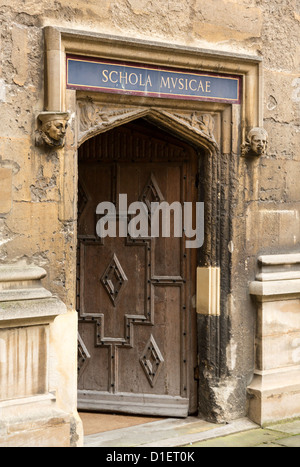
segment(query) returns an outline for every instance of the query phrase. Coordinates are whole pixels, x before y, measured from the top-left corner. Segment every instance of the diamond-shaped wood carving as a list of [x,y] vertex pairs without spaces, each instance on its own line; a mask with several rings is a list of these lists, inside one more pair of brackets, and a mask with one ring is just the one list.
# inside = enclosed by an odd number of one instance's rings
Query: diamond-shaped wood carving
[[140,358],[140,362],[149,382],[152,387],[154,387],[158,378],[160,372],[164,364],[164,360],[162,355],[154,338],[152,334],[144,350],[142,357]]
[[84,342],[79,333],[78,334],[78,378],[81,376],[89,362],[91,357],[84,343]]
[[151,214],[151,204],[152,202],[156,202],[160,203],[160,202],[164,201],[164,197],[159,187],[156,179],[153,173],[151,173],[151,175],[146,185],[145,186],[140,198],[140,201],[144,202],[147,206],[149,214],[150,212]]
[[108,295],[114,306],[118,303],[121,294],[125,288],[126,284],[127,284],[128,280],[124,271],[116,255],[114,254],[112,259],[110,263],[106,269],[101,279],[101,281]]

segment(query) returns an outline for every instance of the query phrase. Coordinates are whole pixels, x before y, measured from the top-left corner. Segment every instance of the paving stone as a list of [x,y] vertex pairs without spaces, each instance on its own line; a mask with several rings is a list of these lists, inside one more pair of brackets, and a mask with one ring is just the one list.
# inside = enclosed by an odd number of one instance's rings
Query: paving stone
[[216,427],[220,426],[202,420],[195,417],[190,417],[186,419],[165,419],[160,421],[156,421],[137,426],[132,425],[126,428],[113,430],[108,432],[93,434],[85,437],[85,445],[90,447],[94,446],[101,447],[128,447],[146,445],[151,442],[160,445],[164,443],[164,440],[173,439],[180,439],[181,436],[185,434],[189,437],[192,436],[195,431],[200,433],[211,430]]
[[85,447],[131,447],[135,446],[152,447],[182,447],[186,446],[190,447],[192,443],[197,443],[201,440],[224,437],[236,433],[246,432],[258,428],[258,426],[246,418],[235,420],[227,424],[215,424],[204,421],[196,417],[189,417],[186,419],[166,419],[136,426],[136,421],[133,420],[132,425],[121,429],[116,429],[106,432],[93,434],[85,436]]
[[186,419],[162,419],[158,420],[145,418],[132,418],[123,428],[119,428],[119,418],[112,420],[118,424],[109,427],[111,431],[99,432],[85,437],[85,447],[129,447],[138,446],[149,447],[153,446],[160,447],[228,447],[300,447],[300,420],[279,423],[262,428],[247,419],[237,420],[225,425],[218,425],[206,422],[195,417],[190,417]]
[[293,434],[300,434],[300,419],[298,419],[293,421],[280,423],[279,424],[267,426],[266,429],[274,430],[286,433]]
[[268,443],[266,444],[262,444],[254,447],[278,447],[283,448],[284,446],[274,443]]
[[281,439],[276,442],[282,446],[289,447],[300,447],[300,435],[298,436],[294,436]]
[[[278,438],[280,435],[276,432],[271,430],[261,429],[256,429],[241,433],[239,433],[220,438],[208,440],[203,442],[193,444],[193,447],[255,447],[264,444],[269,444],[274,440],[278,445]],[[285,436],[282,433],[281,436]]]

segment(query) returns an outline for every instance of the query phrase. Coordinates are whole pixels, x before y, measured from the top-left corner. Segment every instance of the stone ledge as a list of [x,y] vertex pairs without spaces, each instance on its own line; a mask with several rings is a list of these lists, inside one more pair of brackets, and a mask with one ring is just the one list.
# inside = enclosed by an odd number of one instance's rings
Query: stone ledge
[[31,266],[25,266],[23,267],[11,265],[0,266],[0,302],[7,302],[38,299],[52,297],[52,294],[42,286],[41,280],[47,275],[46,271],[42,268]]
[[294,264],[299,264],[300,266],[300,253],[292,253],[294,254],[290,254],[268,255],[262,255],[258,258],[258,262],[263,266],[278,266],[278,265],[282,266]]
[[0,428],[0,447],[70,447],[70,416],[62,411],[55,409],[47,411],[43,410],[37,413],[31,413],[29,417],[23,414],[1,421]]
[[270,255],[259,256],[258,260],[259,270],[254,281],[250,283],[250,294],[256,296],[260,300],[266,300],[272,298],[275,300],[282,300],[298,298],[300,297],[300,254],[296,253],[294,254]]
[[254,394],[262,394],[266,397],[272,396],[276,394],[281,394],[287,392],[300,392],[300,369],[293,369],[292,366],[289,370],[285,369],[281,372],[265,374],[261,375],[255,373],[252,383],[248,387],[248,391]]
[[22,289],[6,290],[0,290],[0,302],[5,302],[18,301],[29,300],[47,298],[53,297],[51,293],[42,287],[33,288]]
[[255,281],[250,284],[250,294],[259,297],[273,297],[280,296],[280,299],[287,299],[289,295],[293,296],[289,298],[296,298],[300,296],[300,279],[291,280],[287,280],[281,281],[277,280],[267,281]]
[[47,273],[44,269],[37,266],[24,266],[24,267],[12,265],[0,265],[0,282],[24,281],[33,280],[40,280],[46,277]]
[[51,292],[45,289],[42,285],[41,280],[46,277],[46,271],[42,268],[35,266],[28,266],[2,265],[0,268],[0,322],[4,321],[27,320],[33,320],[44,318],[52,318],[56,316],[67,312],[66,306],[57,298],[53,296]]
[[0,303],[0,322],[4,321],[29,320],[39,320],[45,318],[53,318],[59,315],[67,312],[66,306],[58,299],[51,296],[47,299],[43,298],[42,299],[28,300],[8,301]]
[[167,42],[160,42],[131,37],[125,37],[88,31],[84,31],[59,27],[46,26],[45,31],[48,35],[49,39],[46,43],[49,50],[54,50],[59,48],[59,43],[57,43],[57,32],[66,39],[77,40],[87,43],[88,41],[100,43],[100,41],[109,46],[113,45],[122,47],[129,46],[134,49],[148,48],[151,50],[154,48],[158,50],[162,50],[169,53],[180,54],[188,54],[195,55],[198,57],[203,55],[209,57],[225,59],[236,61],[237,63],[247,61],[257,63],[262,62],[262,58],[258,55],[234,52],[230,52],[226,50],[204,49],[205,48],[187,46],[178,44],[177,43],[175,48],[174,45]]
[[300,371],[283,372],[280,374],[263,376],[255,375],[252,383],[248,386],[247,390],[249,398],[249,417],[256,423],[262,426],[271,423],[300,416]]

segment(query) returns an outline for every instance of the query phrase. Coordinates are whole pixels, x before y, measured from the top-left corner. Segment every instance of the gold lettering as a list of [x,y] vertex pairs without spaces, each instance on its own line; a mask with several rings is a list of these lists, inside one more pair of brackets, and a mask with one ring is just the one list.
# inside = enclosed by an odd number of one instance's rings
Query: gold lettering
[[[133,73],[129,75],[129,81],[131,85],[136,85],[138,82],[138,75],[137,75],[134,73]],[[136,78],[135,79],[135,81],[134,83],[132,77]]]
[[175,79],[172,77],[171,76],[171,80],[173,88],[176,89],[176,85],[177,85],[178,78],[175,78]]
[[105,79],[102,78],[102,80],[105,84],[106,83],[108,82],[108,78],[107,73],[108,75],[108,70],[103,70],[102,75]]
[[122,72],[119,73],[120,77],[120,82],[122,85],[122,80],[124,80],[126,85],[128,84],[128,74],[126,71],[123,75]]
[[152,87],[152,83],[150,75],[147,76],[146,87],[147,87],[149,83],[150,87]]
[[118,76],[118,73],[115,71],[111,71],[113,72],[110,72],[109,76],[109,80],[113,83],[118,83],[118,79],[115,80],[115,82],[112,78],[112,75],[115,74]]
[[165,79],[162,75],[161,80],[161,87],[168,87],[170,90],[170,79],[169,77]]
[[190,90],[195,92],[196,90],[197,92],[197,88],[192,88],[192,84],[193,82],[197,84],[197,81],[195,79],[191,79],[193,80],[190,80],[189,84]]
[[[162,89],[166,89],[174,91],[179,90],[183,91],[183,90],[195,92],[207,93],[211,93],[211,81],[209,80],[194,79],[188,78],[169,76],[163,75],[165,76],[161,76],[161,81],[160,86]],[[133,86],[148,87],[153,87],[151,75],[147,73],[142,73],[138,74],[133,72],[131,73],[113,70],[114,71],[104,70],[102,72],[102,82],[106,83],[110,82],[116,84],[118,83],[124,86],[128,84],[128,83]]]
[[140,78],[139,85],[143,87],[147,86],[146,85],[143,81],[143,76],[144,75],[140,74]]
[[184,89],[184,80],[185,79],[181,78],[179,80],[179,89],[182,90]]
[[199,83],[198,91],[202,91],[204,93],[205,92],[203,86],[201,79]]

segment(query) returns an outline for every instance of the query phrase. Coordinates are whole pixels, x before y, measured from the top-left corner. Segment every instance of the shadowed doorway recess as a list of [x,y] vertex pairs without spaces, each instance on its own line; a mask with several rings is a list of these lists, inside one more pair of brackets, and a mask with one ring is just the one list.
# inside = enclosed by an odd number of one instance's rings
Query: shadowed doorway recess
[[[197,410],[197,383],[194,378],[197,354],[195,295],[196,251],[185,249],[185,237],[174,237],[172,223],[170,238],[134,238],[130,236],[100,239],[96,234],[96,208],[101,201],[108,201],[114,203],[119,213],[119,194],[127,194],[128,204],[141,200],[147,205],[154,201],[180,202],[197,201],[197,155],[191,146],[144,120],[140,119],[89,139],[79,149],[77,300],[79,320],[79,384],[78,403],[80,409],[88,410],[162,416],[184,417]],[[123,219],[120,213],[116,219],[117,232]]]

